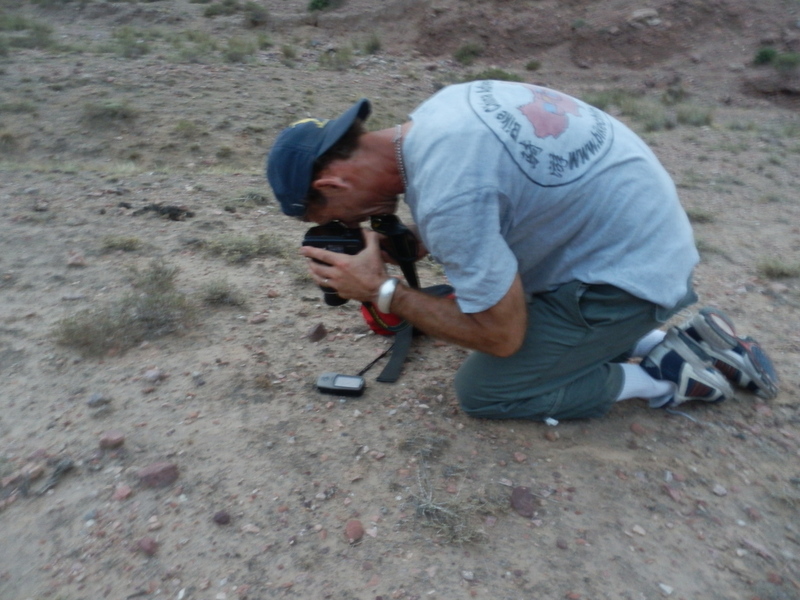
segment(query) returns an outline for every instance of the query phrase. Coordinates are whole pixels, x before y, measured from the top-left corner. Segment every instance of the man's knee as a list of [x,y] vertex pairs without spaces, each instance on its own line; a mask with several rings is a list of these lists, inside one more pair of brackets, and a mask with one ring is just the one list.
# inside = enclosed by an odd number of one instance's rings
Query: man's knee
[[462,368],[456,374],[454,381],[454,385],[456,396],[463,411],[470,415],[476,414],[483,403],[480,400],[478,394],[481,387],[474,377],[472,377]]

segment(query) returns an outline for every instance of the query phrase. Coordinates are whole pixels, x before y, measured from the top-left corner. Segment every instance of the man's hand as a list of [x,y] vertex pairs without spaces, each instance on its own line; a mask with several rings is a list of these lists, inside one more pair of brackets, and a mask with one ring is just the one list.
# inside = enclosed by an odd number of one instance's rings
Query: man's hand
[[380,286],[389,277],[381,253],[378,234],[364,229],[365,248],[356,255],[343,254],[309,246],[301,247],[300,253],[309,259],[309,269],[316,283],[322,286],[334,288],[342,298],[364,302],[368,301],[372,302],[376,301]]

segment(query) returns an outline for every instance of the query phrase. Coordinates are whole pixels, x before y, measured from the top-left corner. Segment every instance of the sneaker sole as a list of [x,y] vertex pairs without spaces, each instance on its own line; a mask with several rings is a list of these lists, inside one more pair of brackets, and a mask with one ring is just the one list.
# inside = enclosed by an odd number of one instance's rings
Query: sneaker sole
[[[742,338],[736,337],[734,325],[726,315],[717,309],[705,308],[699,312],[700,319],[694,319],[691,323],[701,337],[700,346],[716,361],[727,363],[733,362],[737,368],[746,375],[757,389],[753,391],[759,396],[766,399],[773,399],[777,396],[779,380],[773,364],[758,342],[750,337]],[[735,376],[722,364],[715,364],[715,367],[731,378]]]

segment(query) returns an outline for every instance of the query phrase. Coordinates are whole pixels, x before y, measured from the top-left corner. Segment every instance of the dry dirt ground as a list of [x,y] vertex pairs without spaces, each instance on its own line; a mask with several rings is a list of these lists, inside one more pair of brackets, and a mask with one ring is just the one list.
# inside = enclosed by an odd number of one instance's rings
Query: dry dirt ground
[[[247,29],[242,9],[231,16],[203,17],[209,5],[178,1],[145,3],[4,3],[0,77],[0,599],[233,599],[244,598],[425,599],[800,599],[800,197],[800,125],[794,71],[752,66],[757,51],[767,45],[790,57],[799,50],[800,4],[796,0],[635,2],[354,1],[312,16],[303,0],[268,0],[268,22]],[[681,415],[649,410],[641,400],[621,403],[603,420],[557,424],[473,421],[459,411],[450,381],[465,351],[419,337],[399,383],[379,384],[370,370],[364,397],[349,399],[319,395],[312,384],[322,371],[358,372],[390,343],[368,332],[355,306],[326,308],[296,252],[306,226],[280,215],[262,176],[263,158],[278,130],[305,115],[333,116],[364,95],[374,100],[373,128],[393,125],[440,86],[492,67],[580,96],[619,93],[609,109],[640,132],[674,175],[704,258],[695,278],[702,303],[721,307],[770,350],[784,383],[779,398],[768,403],[743,393],[723,405],[687,405]],[[127,299],[143,297],[142,277],[171,272],[185,314],[171,315],[175,331],[125,348],[119,339],[98,357],[57,342],[63,319],[103,318]],[[532,503],[523,517],[509,502],[515,488],[529,488]],[[482,53],[470,67],[453,58],[465,47]],[[421,267],[424,284],[443,282],[435,265]],[[234,262],[233,248],[247,243],[256,255]],[[178,221],[144,208],[176,206]],[[169,464],[154,483],[141,470]]]

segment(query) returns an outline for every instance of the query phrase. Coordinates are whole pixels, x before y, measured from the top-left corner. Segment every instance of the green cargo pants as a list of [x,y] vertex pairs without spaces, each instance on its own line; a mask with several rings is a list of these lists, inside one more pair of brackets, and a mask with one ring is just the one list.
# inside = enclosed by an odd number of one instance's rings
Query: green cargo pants
[[455,388],[463,410],[470,415],[483,418],[568,419],[599,417],[607,413],[621,391],[624,373],[618,363],[627,360],[636,342],[697,299],[691,288],[684,299],[671,311],[610,285],[589,285],[575,280],[550,292],[532,295],[528,303],[528,326],[522,348],[511,357],[501,358],[478,352],[471,354],[456,373]]

